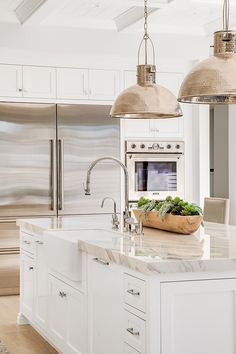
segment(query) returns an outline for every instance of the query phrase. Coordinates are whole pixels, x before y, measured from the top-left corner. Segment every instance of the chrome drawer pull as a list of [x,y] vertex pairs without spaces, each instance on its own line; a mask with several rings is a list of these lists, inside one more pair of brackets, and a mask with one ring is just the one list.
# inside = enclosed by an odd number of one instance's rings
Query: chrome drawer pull
[[94,258],[93,260],[98,263],[104,265],[109,266],[109,262],[103,260],[99,258]]
[[22,242],[28,245],[32,243],[31,242],[26,240],[25,240]]
[[128,332],[132,335],[134,336],[138,336],[141,334],[139,332],[134,330],[134,328],[128,328],[127,331]]
[[140,292],[133,289],[129,289],[128,291],[127,289],[127,293],[128,293],[134,296],[140,296]]
[[43,243],[44,242],[38,240],[34,242],[38,243],[36,244],[42,245]]

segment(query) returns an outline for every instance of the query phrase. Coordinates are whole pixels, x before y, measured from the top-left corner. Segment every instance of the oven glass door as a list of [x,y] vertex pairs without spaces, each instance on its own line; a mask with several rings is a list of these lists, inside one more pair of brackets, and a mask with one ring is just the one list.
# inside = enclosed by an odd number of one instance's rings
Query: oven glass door
[[184,170],[183,165],[182,154],[174,155],[156,155],[150,156],[150,155],[128,154],[127,159],[127,163],[130,179],[130,200],[137,200],[142,196],[153,198],[155,196],[159,199],[165,198],[168,195],[182,195],[183,179]]

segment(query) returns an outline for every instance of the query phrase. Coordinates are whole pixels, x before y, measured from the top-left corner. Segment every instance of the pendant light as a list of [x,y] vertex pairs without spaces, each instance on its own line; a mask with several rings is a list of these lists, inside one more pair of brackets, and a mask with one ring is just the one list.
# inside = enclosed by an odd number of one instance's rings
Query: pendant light
[[[156,77],[155,54],[153,43],[148,34],[148,17],[147,0],[144,0],[144,35],[140,44],[138,52],[137,79],[137,84],[132,86],[121,92],[114,103],[110,112],[110,116],[114,118],[126,118],[130,119],[156,118],[158,119],[163,118],[173,118],[182,116],[182,112],[176,97],[167,89],[159,85],[156,85]],[[153,64],[148,64],[148,43],[151,44],[153,52]],[[145,56],[145,64],[139,64],[140,52],[144,44]]]
[[223,30],[214,33],[214,55],[198,64],[186,77],[181,86],[178,101],[186,103],[213,104],[236,104],[236,32],[229,30],[229,1],[225,0],[223,8]]

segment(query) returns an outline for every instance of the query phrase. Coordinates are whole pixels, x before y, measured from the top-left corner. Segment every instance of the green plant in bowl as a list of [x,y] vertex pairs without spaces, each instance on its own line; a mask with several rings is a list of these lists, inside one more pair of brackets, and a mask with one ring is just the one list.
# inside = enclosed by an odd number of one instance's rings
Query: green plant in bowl
[[140,210],[146,215],[151,211],[156,211],[161,219],[164,220],[166,214],[169,214],[183,216],[196,216],[203,215],[202,209],[196,204],[185,201],[179,197],[172,198],[171,196],[167,196],[165,200],[155,200],[147,199],[143,197],[140,198],[138,202],[138,209]]

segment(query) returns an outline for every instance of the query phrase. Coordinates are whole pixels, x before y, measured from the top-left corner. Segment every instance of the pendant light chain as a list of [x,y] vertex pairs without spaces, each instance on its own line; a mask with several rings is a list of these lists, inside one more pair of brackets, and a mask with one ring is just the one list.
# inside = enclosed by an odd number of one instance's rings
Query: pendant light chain
[[229,4],[229,0],[224,0],[223,13],[223,25],[224,31],[228,32],[229,30],[229,17],[230,13]]
[[148,15],[147,0],[144,0],[144,33],[145,49],[145,63],[147,66],[148,58],[148,41],[149,37],[148,30]]

